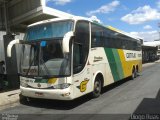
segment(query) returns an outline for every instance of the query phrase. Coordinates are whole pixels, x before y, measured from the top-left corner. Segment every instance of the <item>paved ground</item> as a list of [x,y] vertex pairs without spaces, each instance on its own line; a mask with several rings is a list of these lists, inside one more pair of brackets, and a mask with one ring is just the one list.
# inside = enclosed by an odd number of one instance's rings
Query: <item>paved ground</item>
[[19,96],[20,90],[19,89],[17,90],[10,91],[8,92],[0,93],[0,109],[3,109],[5,107],[10,106],[14,103],[15,103],[19,101]]
[[[138,110],[140,114],[141,113],[146,114],[148,109],[149,110],[153,112],[151,113],[159,113],[160,115],[160,102],[158,98],[155,97],[160,96],[158,92],[160,88],[160,62],[155,62],[157,63],[153,63],[144,65],[142,75],[137,78],[134,80],[124,80],[115,84],[109,86],[104,89],[102,94],[99,98],[93,99],[92,99],[87,96],[85,96],[81,98],[74,101],[68,102],[61,101],[45,100],[35,100],[28,103],[22,104],[18,103],[8,108],[1,110],[0,113],[15,114],[24,114],[19,117],[24,119],[30,117],[35,117],[39,119],[44,119],[43,116],[47,119],[55,117],[61,120],[66,118],[70,119],[70,117],[66,117],[66,115],[73,114],[76,114],[74,115],[70,116],[73,118],[86,119],[86,118],[90,120],[93,119],[97,119],[100,117],[93,114],[101,114],[101,118],[106,117],[110,119],[128,119],[130,116],[130,114],[137,113]],[[88,114],[86,115],[80,116],[76,115],[77,114]],[[28,114],[34,114],[34,116],[28,116]],[[108,116],[102,115],[103,114],[108,114]],[[115,114],[114,118],[113,114]],[[52,115],[54,114],[55,116]]]

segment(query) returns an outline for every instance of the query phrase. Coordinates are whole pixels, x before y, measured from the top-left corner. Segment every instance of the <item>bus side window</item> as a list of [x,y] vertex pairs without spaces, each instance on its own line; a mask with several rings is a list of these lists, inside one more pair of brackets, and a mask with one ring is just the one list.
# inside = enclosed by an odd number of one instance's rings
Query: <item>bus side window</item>
[[76,25],[75,34],[75,36],[73,48],[73,67],[74,65],[73,73],[75,74],[81,71],[84,67],[86,63],[88,57],[89,51],[89,35],[90,37],[89,32],[89,22],[83,21],[78,21]]
[[81,69],[82,63],[82,45],[81,45],[77,43],[75,43],[74,46],[74,52],[77,54],[73,54],[73,56],[74,60],[73,65],[75,71],[79,71],[80,67]]
[[104,46],[104,39],[103,41],[104,35],[104,31],[103,27],[101,27],[95,24],[91,24],[91,46],[92,48],[96,47],[100,47]]

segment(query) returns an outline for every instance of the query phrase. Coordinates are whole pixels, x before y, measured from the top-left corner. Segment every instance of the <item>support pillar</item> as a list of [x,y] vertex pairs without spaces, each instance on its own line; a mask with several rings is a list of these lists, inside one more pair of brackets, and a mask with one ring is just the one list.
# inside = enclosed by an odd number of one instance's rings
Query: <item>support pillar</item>
[[10,89],[14,89],[19,88],[19,79],[18,72],[17,63],[16,52],[15,45],[12,49],[12,56],[11,58],[7,57],[7,47],[10,41],[14,40],[14,35],[8,34],[6,35],[4,35],[3,38],[4,42],[3,40],[4,45],[5,61],[6,71],[8,84],[8,88]]

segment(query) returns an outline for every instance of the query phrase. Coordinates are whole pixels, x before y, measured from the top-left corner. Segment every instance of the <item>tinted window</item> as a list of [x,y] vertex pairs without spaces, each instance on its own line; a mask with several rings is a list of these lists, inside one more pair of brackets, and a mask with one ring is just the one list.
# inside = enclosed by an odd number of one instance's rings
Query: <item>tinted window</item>
[[91,42],[92,40],[91,45],[93,47],[102,47],[104,44],[104,37],[103,39],[104,35],[104,29],[102,27],[92,24],[91,27]]
[[64,35],[68,32],[72,30],[73,26],[73,22],[71,21],[61,21],[57,22],[53,22],[40,25],[38,25],[28,28],[27,32],[24,38],[24,40],[37,40],[42,39],[55,38],[64,37]]
[[140,42],[135,39],[132,38],[118,32],[114,31],[111,30],[102,26],[96,24],[92,24],[91,29],[92,36],[91,41],[92,42],[91,45],[92,49],[94,47],[102,47],[115,48],[120,49],[137,50],[141,50],[141,46]]
[[81,71],[84,67],[88,57],[89,47],[89,23],[84,21],[79,21],[76,26],[75,33],[74,47],[73,50],[73,61],[74,73],[77,73]]

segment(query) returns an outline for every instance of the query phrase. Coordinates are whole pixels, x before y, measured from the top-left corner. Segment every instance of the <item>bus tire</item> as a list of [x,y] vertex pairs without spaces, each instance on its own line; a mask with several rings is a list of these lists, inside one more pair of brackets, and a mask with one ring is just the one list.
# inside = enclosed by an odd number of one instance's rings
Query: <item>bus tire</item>
[[138,71],[139,70],[135,69],[135,78],[138,77]]
[[23,104],[27,102],[27,97],[26,97],[21,94],[19,94],[19,102]]
[[19,102],[22,104],[26,104],[31,101],[31,98],[29,98],[25,96],[24,97],[21,93],[19,96]]
[[98,77],[96,77],[94,84],[93,92],[92,93],[92,97],[95,98],[99,97],[101,93],[102,87],[102,82],[100,78]]
[[132,71],[131,80],[135,80],[133,79],[137,77],[136,69],[133,67]]
[[140,76],[139,75],[139,68],[137,64],[136,69],[136,77]]

